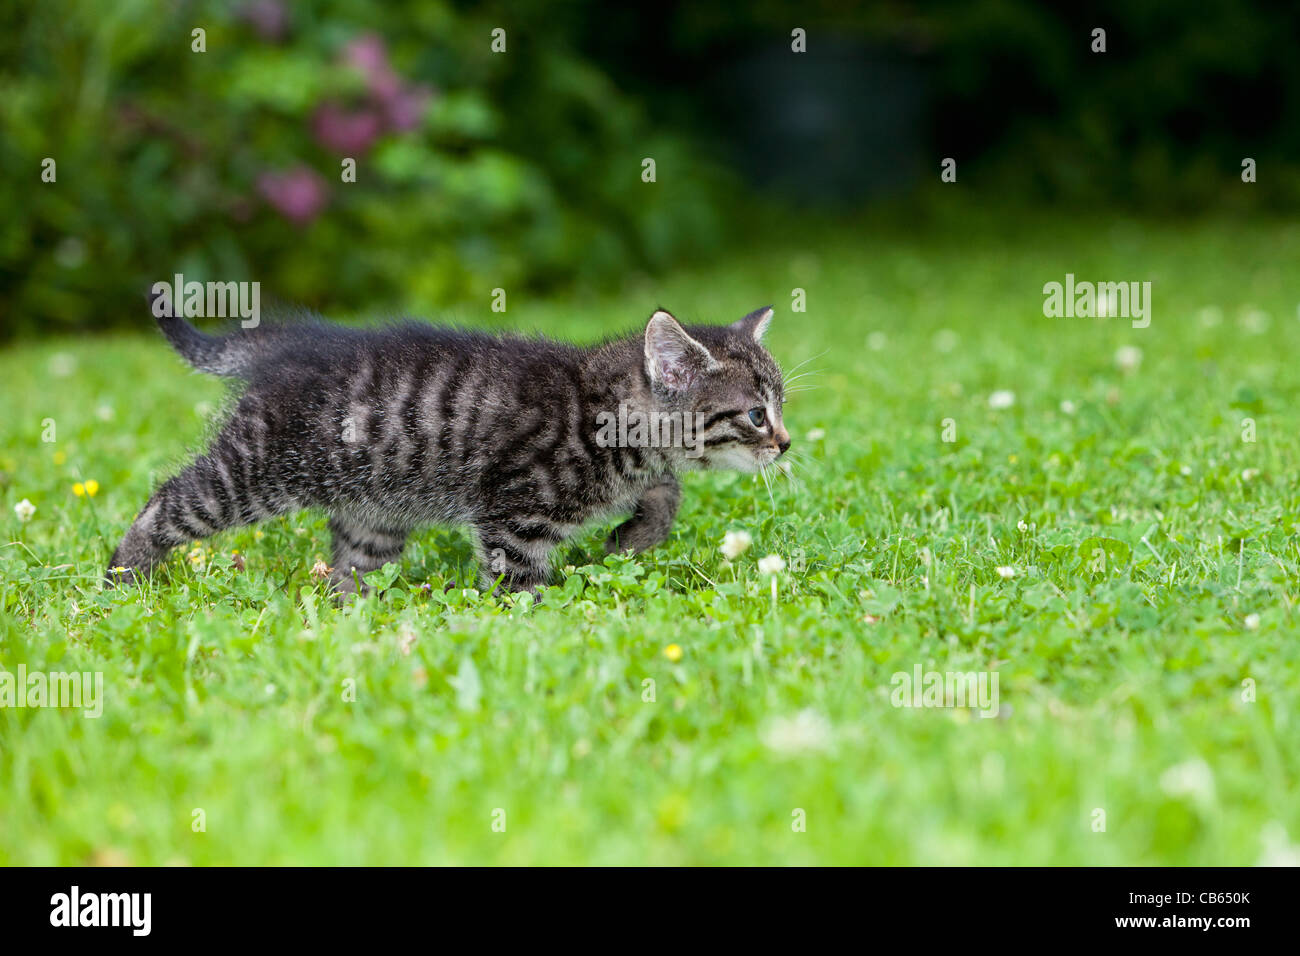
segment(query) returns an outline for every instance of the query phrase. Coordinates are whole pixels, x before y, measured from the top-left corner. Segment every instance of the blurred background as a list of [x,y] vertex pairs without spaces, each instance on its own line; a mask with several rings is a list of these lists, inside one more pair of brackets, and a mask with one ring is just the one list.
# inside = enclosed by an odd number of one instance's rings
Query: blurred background
[[[1149,216],[1293,214],[1300,207],[1299,8],[1254,0],[1107,2],[1066,9],[1023,0],[910,3],[630,3],[467,4],[426,0],[209,3],[76,0],[5,4],[0,19],[0,338],[148,325],[143,290],[178,271],[190,280],[260,280],[263,295],[341,314],[404,311],[430,315],[465,302],[487,303],[493,288],[560,296],[710,260],[789,221],[850,220],[881,209],[923,228],[955,193],[1011,221],[1024,209],[1110,208]],[[940,184],[940,162],[956,159],[958,184]],[[1242,189],[1242,160],[1257,162],[1258,183]],[[343,159],[356,159],[356,182],[341,181]],[[1091,52],[1096,27],[1106,30],[1106,53]],[[644,159],[655,160],[655,182],[643,182]],[[793,52],[795,29],[805,31],[806,52]],[[492,50],[496,29],[504,29],[504,53]],[[51,158],[56,182],[41,180]]]

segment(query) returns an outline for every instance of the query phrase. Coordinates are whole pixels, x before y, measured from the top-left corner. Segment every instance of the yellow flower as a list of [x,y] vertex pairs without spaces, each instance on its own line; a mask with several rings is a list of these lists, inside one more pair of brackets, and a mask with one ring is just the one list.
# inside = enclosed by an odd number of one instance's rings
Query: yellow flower
[[80,498],[84,496],[86,492],[85,486],[80,482],[73,484],[72,489],[74,495]]
[[65,451],[60,450],[53,453],[53,463],[57,465],[63,465],[66,461],[67,457]]
[[88,479],[84,484],[84,490],[88,496],[93,497],[96,495],[99,489],[99,483],[94,479]]
[[665,647],[663,651],[664,656],[672,662],[679,662],[683,656],[683,651],[679,644],[674,643]]

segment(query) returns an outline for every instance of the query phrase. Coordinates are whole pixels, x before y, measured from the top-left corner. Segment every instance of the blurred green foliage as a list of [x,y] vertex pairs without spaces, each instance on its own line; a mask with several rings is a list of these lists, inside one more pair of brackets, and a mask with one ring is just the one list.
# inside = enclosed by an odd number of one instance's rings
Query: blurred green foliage
[[[0,7],[0,336],[148,322],[142,303],[147,285],[182,272],[188,280],[260,280],[264,296],[340,313],[435,312],[460,302],[485,306],[496,287],[512,294],[574,282],[595,286],[696,261],[814,207],[852,214],[863,199],[890,196],[913,219],[965,192],[993,207],[1062,203],[1127,211],[1190,213],[1213,206],[1251,213],[1300,210],[1300,59],[1293,55],[1300,10],[1256,0],[1209,0],[1190,11],[1178,0],[1052,6],[1029,0],[936,0],[927,4],[765,0],[742,6],[594,2],[471,5],[450,0],[239,0],[53,1]],[[959,161],[958,190],[938,184],[941,157]],[[794,57],[789,37],[796,26],[807,31],[808,53]],[[1258,162],[1258,182],[1240,181],[1245,157]],[[356,158],[356,182],[341,181],[345,157]],[[1091,50],[1096,27],[1106,29],[1106,53]],[[641,181],[646,157],[656,160],[656,183]],[[206,30],[206,52],[193,52],[194,28]],[[493,52],[493,30],[504,27],[506,51]],[[56,183],[41,180],[46,158],[56,162]],[[786,210],[771,203],[779,195],[800,200]]]
[[[55,0],[0,12],[0,162],[6,174],[0,181],[0,335],[148,322],[142,296],[150,284],[181,272],[189,280],[259,280],[264,296],[336,309],[423,309],[567,279],[603,280],[628,267],[651,270],[712,250],[723,238],[714,201],[729,187],[721,173],[697,161],[685,143],[656,133],[635,103],[562,43],[543,43],[511,28],[504,53],[492,51],[492,31],[501,23],[436,0],[374,3],[351,0],[246,4]],[[649,185],[641,179],[643,157],[655,158],[661,181]],[[343,182],[344,157],[356,159],[356,182]],[[45,159],[54,159],[55,182],[42,181]],[[205,52],[195,52],[194,28],[204,29]]]

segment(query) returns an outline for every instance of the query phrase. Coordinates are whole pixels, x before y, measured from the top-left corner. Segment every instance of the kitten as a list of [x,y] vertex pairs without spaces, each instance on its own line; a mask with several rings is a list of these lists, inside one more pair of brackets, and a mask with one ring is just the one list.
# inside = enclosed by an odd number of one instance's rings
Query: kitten
[[[779,368],[761,343],[774,312],[764,307],[730,325],[684,328],[667,311],[655,311],[642,333],[590,347],[411,323],[365,331],[309,320],[208,335],[172,315],[160,315],[159,326],[175,350],[195,368],[245,383],[236,408],[203,455],[158,488],[114,552],[107,574],[109,584],[146,574],[176,546],[226,529],[313,507],[328,511],[333,541],[332,582],[339,591],[354,591],[362,575],[398,558],[412,530],[432,522],[469,525],[487,588],[501,580],[509,591],[536,590],[548,581],[551,551],[593,519],[632,511],[607,540],[605,549],[643,551],[666,540],[680,502],[678,472],[700,467],[756,471],[782,456],[791,442],[782,422],[783,382]],[[670,423],[666,429],[644,428],[645,421]]]

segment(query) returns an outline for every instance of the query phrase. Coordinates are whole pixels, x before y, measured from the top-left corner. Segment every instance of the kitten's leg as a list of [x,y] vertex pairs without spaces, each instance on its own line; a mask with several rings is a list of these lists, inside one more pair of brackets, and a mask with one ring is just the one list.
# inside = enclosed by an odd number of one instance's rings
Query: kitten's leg
[[[408,529],[379,527],[372,522],[358,520],[342,514],[335,514],[331,518],[329,525],[333,541],[333,568],[330,578],[336,590],[344,594],[357,592],[357,582],[368,572],[381,568],[384,564],[399,561],[407,539]],[[362,582],[361,588],[364,592],[368,588]]]
[[111,558],[106,576],[109,584],[133,581],[148,574],[174,548],[184,542],[205,539],[219,531],[298,510],[301,503],[257,486],[259,482],[243,469],[243,460],[224,454],[230,447],[219,443],[212,452],[202,456],[182,472],[163,483],[134,521]]
[[668,537],[680,503],[680,486],[676,477],[670,476],[646,490],[638,502],[633,515],[614,530],[605,543],[606,553],[630,549],[638,554],[663,542]]
[[483,589],[488,592],[502,578],[499,588],[505,593],[524,591],[538,591],[550,578],[550,554],[563,538],[563,533],[547,520],[506,519],[498,522],[482,522],[475,526]]

